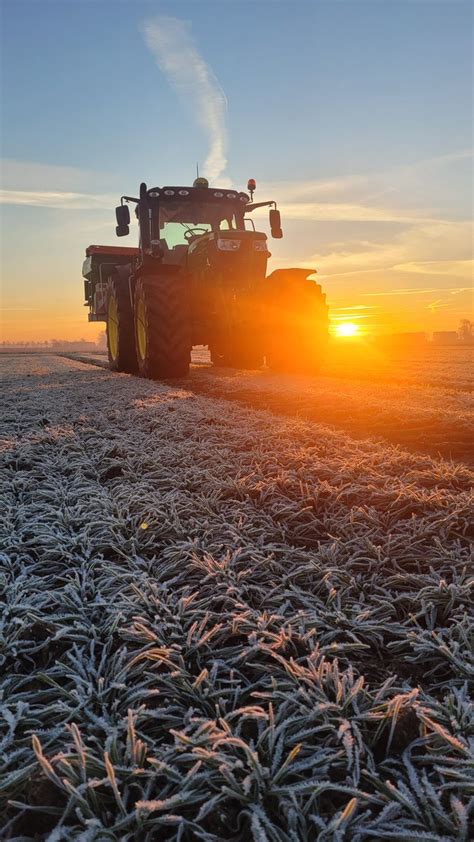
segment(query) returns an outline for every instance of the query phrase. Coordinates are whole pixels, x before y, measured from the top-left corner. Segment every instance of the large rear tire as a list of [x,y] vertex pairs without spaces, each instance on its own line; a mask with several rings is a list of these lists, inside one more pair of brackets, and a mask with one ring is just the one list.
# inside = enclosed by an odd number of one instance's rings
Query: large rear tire
[[106,330],[109,367],[112,371],[135,373],[137,369],[133,317],[129,293],[127,278],[116,274],[108,281],[106,303]]
[[178,272],[167,272],[154,275],[146,275],[139,278],[136,283],[134,301],[134,316],[138,369],[141,376],[156,379],[185,377],[189,371],[191,348],[191,340],[188,292],[185,280]]
[[326,296],[322,293],[321,286],[307,278],[313,271],[301,269],[275,270],[266,280],[266,361],[268,366],[275,371],[311,374],[318,372],[325,358],[328,341],[328,308],[326,304]]

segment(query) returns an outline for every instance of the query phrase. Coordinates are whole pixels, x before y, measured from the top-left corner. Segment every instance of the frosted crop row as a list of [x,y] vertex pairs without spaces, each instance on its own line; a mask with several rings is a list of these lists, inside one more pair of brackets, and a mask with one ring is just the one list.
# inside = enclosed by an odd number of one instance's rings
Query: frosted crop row
[[436,456],[440,454],[470,463],[474,462],[474,449],[473,398],[468,392],[445,389],[432,386],[363,381],[349,378],[280,376],[267,372],[245,372],[226,369],[219,373],[213,369],[193,369],[188,384],[194,391],[211,396],[237,400],[249,406],[295,415],[319,422],[334,424],[359,437],[376,436],[415,450],[421,450]]
[[472,631],[472,590],[469,586],[469,472],[466,467],[367,441],[358,442],[315,423],[276,416],[181,390],[53,358],[30,377],[9,372],[3,443],[2,534],[0,649],[1,677],[0,809],[2,838],[21,840],[247,840],[281,842],[304,840],[468,840],[473,781],[472,718],[466,687],[474,669],[468,641]]
[[474,354],[474,348],[470,346],[430,347],[422,349],[384,354],[360,348],[357,343],[350,350],[333,345],[324,368],[324,373],[334,376],[364,377],[368,379],[390,381],[407,384],[432,385],[455,390],[472,390],[473,383],[472,370]]

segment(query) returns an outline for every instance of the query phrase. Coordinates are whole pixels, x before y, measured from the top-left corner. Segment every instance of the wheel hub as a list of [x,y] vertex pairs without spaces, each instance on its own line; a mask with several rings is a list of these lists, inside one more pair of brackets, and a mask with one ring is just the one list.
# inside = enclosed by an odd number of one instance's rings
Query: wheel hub
[[118,315],[117,302],[115,296],[111,295],[108,305],[107,318],[107,331],[110,355],[115,362],[117,360],[118,352],[118,337],[119,333],[118,328]]
[[137,343],[138,355],[142,361],[146,358],[147,348],[147,335],[146,312],[144,299],[140,298],[137,303],[136,312],[136,327]]

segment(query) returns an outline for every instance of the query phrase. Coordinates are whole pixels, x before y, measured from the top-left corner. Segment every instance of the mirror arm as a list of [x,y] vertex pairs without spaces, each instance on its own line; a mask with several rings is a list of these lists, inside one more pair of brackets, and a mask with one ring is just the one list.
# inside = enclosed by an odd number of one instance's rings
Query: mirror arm
[[274,201],[263,201],[265,202],[254,203],[246,205],[244,209],[244,212],[250,212],[257,208],[268,206],[273,206],[275,210],[276,208],[276,202]]
[[123,205],[125,200],[127,202],[131,201],[137,203],[141,200],[138,199],[133,197],[127,196],[122,196],[120,200],[122,205]]

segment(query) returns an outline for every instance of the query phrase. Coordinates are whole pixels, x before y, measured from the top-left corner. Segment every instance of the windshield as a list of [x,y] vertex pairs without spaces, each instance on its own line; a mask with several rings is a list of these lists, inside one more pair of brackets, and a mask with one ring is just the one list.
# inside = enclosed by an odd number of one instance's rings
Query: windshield
[[[185,236],[187,231],[191,231],[197,236],[209,233],[214,230],[210,223],[201,223],[194,225],[190,223],[170,222],[166,222],[162,227],[160,233],[160,238],[166,241],[168,248],[172,248],[177,245],[181,245],[189,243]],[[218,230],[229,230],[229,221],[225,219],[220,221]]]
[[202,229],[196,230],[196,234],[204,234],[211,231],[227,230],[239,227],[237,223],[234,205],[229,203],[201,202],[178,202],[168,201],[160,204],[160,238],[165,239],[169,247],[186,243],[185,234],[187,230]]

